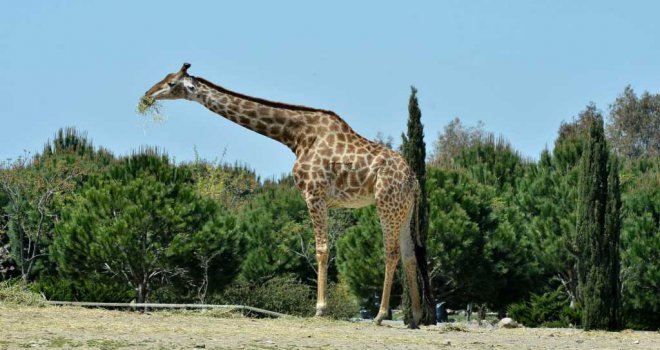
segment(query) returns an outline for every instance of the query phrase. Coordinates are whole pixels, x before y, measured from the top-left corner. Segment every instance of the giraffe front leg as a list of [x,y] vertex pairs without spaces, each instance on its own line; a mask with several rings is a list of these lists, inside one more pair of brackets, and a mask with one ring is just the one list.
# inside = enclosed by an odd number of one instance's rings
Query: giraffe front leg
[[315,235],[316,245],[317,273],[317,293],[316,316],[322,316],[326,310],[327,304],[327,275],[329,252],[327,225],[327,217],[328,213],[326,204],[323,199],[313,198],[307,198],[307,203],[313,225]]

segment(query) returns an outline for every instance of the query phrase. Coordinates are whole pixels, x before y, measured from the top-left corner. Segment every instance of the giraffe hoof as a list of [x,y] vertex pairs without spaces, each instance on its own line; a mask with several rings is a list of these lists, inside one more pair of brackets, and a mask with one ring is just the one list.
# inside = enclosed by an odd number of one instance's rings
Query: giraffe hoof
[[374,323],[379,326],[382,324],[383,319],[384,319],[386,314],[379,311],[379,312],[375,318],[374,319]]
[[325,315],[326,313],[326,307],[324,306],[321,307],[317,306],[315,316],[317,317],[321,317]]

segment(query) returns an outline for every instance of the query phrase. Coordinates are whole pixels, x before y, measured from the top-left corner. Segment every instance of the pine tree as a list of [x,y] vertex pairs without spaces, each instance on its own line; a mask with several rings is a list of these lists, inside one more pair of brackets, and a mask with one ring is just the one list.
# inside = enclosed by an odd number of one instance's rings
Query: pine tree
[[[429,277],[426,259],[426,239],[428,231],[428,209],[426,189],[426,146],[424,140],[423,124],[421,122],[421,111],[418,104],[417,93],[416,88],[411,86],[411,93],[408,106],[409,114],[407,126],[407,135],[402,135],[402,149],[404,157],[414,172],[416,173],[421,191],[417,211],[412,215],[417,215],[418,219],[419,227],[417,228],[414,223],[412,229],[415,246],[415,252],[418,268],[418,280],[420,281],[422,297],[422,307],[423,311],[421,324],[427,325],[436,324],[434,308],[435,303]],[[407,318],[412,316],[412,310],[406,306],[406,312]],[[403,295],[408,295],[407,290]]]
[[[620,206],[615,198],[612,204],[608,206],[608,149],[605,141],[602,118],[593,105],[589,106],[587,112],[592,117],[582,158],[578,188],[578,213],[577,232],[579,289],[583,307],[583,316],[582,323],[585,330],[596,329],[616,329],[618,321],[618,288],[611,286],[613,274],[618,280],[618,215],[615,214]],[[617,235],[615,240],[607,234]],[[611,223],[606,226],[606,219],[610,219]],[[611,189],[618,188],[618,184],[614,184]],[[619,195],[613,193],[614,198]],[[606,214],[609,208],[610,214]]]

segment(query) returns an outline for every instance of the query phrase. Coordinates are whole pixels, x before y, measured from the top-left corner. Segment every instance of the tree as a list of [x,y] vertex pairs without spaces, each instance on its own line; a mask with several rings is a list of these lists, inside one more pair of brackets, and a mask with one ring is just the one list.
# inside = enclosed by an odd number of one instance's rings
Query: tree
[[468,127],[464,126],[459,118],[454,118],[449,124],[445,126],[443,132],[439,134],[434,146],[433,152],[429,163],[435,166],[452,164],[454,158],[460,154],[465,149],[469,148],[482,141],[486,136],[483,122],[479,121],[476,126]]
[[[189,266],[175,264],[184,259],[196,260],[212,265],[214,255],[223,257],[224,261],[215,260],[215,267],[229,267],[223,270],[228,280],[237,271],[236,254],[232,254],[238,243],[230,238],[234,227],[230,219],[215,219],[218,213],[218,206],[209,199],[200,198],[196,192],[190,171],[171,164],[168,157],[153,149],[146,149],[120,160],[105,173],[99,174],[88,181],[79,194],[64,210],[63,220],[58,223],[56,230],[58,234],[53,244],[54,258],[64,278],[83,280],[87,274],[103,274],[132,288],[137,302],[146,302],[154,289],[175,277],[189,275]],[[207,269],[202,265],[202,280],[208,287]]]
[[622,197],[622,215],[623,219],[621,237],[622,252],[621,263],[621,274],[623,310],[627,328],[654,330],[660,329],[660,175],[660,157],[653,159],[645,159],[641,158],[632,162],[623,168],[621,176],[623,192]]
[[489,238],[497,228],[497,222],[490,204],[494,196],[494,188],[478,184],[473,180],[462,169],[450,170],[430,168],[428,178],[430,217],[428,244],[430,274],[439,299],[448,302],[454,309],[472,302],[484,303],[488,301],[488,297],[493,294],[493,277],[485,249]]
[[[402,153],[408,164],[416,175],[420,190],[416,211],[413,215],[414,219],[411,223],[411,232],[415,246],[415,254],[417,262],[418,274],[422,304],[422,313],[421,324],[427,325],[436,324],[435,309],[435,302],[429,277],[426,256],[426,240],[428,232],[428,205],[426,189],[426,146],[424,140],[423,124],[421,122],[421,111],[418,104],[417,91],[412,85],[408,108],[409,114],[407,125],[407,135],[402,134]],[[408,303],[406,303],[406,314],[409,321],[412,317],[412,311]],[[406,291],[405,295],[408,295],[407,284],[403,287]]]
[[[9,250],[10,245],[8,235],[7,237],[8,218],[8,214],[3,210],[8,203],[8,199],[4,192],[0,191],[0,280],[10,277],[15,269]],[[0,172],[5,170],[0,169]]]
[[609,302],[609,320],[608,329],[612,330],[616,330],[620,329],[622,325],[621,316],[621,293],[620,270],[620,253],[621,213],[621,194],[619,174],[619,163],[618,158],[614,155],[610,155],[608,161],[607,196],[604,239],[607,250],[603,252],[606,267],[605,274],[608,279],[605,286],[607,295],[605,296]]
[[[245,235],[247,252],[241,265],[240,279],[248,282],[265,281],[277,275],[292,273],[296,275],[302,280],[311,282],[316,280],[314,252],[314,246],[310,245],[314,240],[306,204],[304,200],[290,178],[284,178],[277,182],[267,182],[263,186],[246,206],[245,211],[240,217],[240,231]],[[331,268],[330,277],[334,274]]]
[[204,197],[212,199],[221,206],[236,213],[241,211],[246,203],[254,193],[259,184],[259,180],[255,173],[244,166],[236,165],[232,166],[216,161],[207,161],[202,159],[196,154],[195,161],[186,165],[192,172],[198,193]]
[[110,153],[102,149],[95,149],[84,133],[79,132],[72,128],[58,130],[53,141],[46,144],[42,152],[31,157],[26,155],[4,165],[0,171],[0,191],[4,192],[8,202],[5,206],[10,253],[23,280],[31,280],[37,275],[51,269],[48,265],[48,248],[53,237],[53,227],[60,217],[60,209],[90,173],[107,165],[113,158]]
[[[617,298],[613,293],[611,283],[614,278],[618,278],[619,271],[615,271],[617,258],[611,255],[615,252],[618,256],[618,242],[607,236],[608,231],[615,229],[611,224],[609,229],[606,225],[608,203],[608,149],[605,141],[602,118],[594,106],[590,105],[587,110],[592,117],[581,162],[578,187],[577,226],[578,268],[579,290],[582,301],[583,313],[582,323],[585,330],[596,329],[616,329],[618,322]],[[616,207],[616,203],[611,206]]]
[[[375,205],[355,210],[357,221],[354,226],[350,227],[337,241],[337,264],[341,277],[348,285],[351,292],[362,300],[363,307],[376,311],[383,285],[384,275],[384,270],[376,267],[385,265],[383,245],[383,237],[379,219],[377,215]],[[397,297],[401,294],[401,284],[395,279],[393,287],[391,304],[396,305],[401,300]]]
[[478,183],[466,169],[443,169],[430,167],[428,174],[429,203],[431,209],[428,244],[430,275],[437,294],[441,299],[450,303],[454,308],[474,302],[494,308],[502,313],[507,304],[525,298],[539,281],[541,276],[532,238],[524,228],[520,210],[509,197],[501,196],[495,186]]
[[660,95],[654,95],[644,92],[639,98],[631,87],[627,86],[623,92],[610,107],[610,112],[606,128],[608,139],[614,151],[620,156],[627,160],[631,160],[641,157],[660,157]]

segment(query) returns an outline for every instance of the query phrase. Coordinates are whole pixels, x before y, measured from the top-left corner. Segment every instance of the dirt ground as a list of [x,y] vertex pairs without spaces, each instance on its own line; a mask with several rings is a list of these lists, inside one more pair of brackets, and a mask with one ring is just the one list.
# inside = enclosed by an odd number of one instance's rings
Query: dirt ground
[[376,326],[370,323],[343,322],[320,319],[287,318],[283,319],[254,319],[217,312],[165,312],[141,313],[69,307],[19,307],[0,304],[0,349],[45,348],[116,349],[226,349],[444,349],[660,349],[660,333],[629,331],[611,333],[605,332],[588,332],[572,329],[534,329],[530,328],[500,329],[489,327],[470,327],[462,325],[424,327],[420,330],[409,330],[400,325]]

